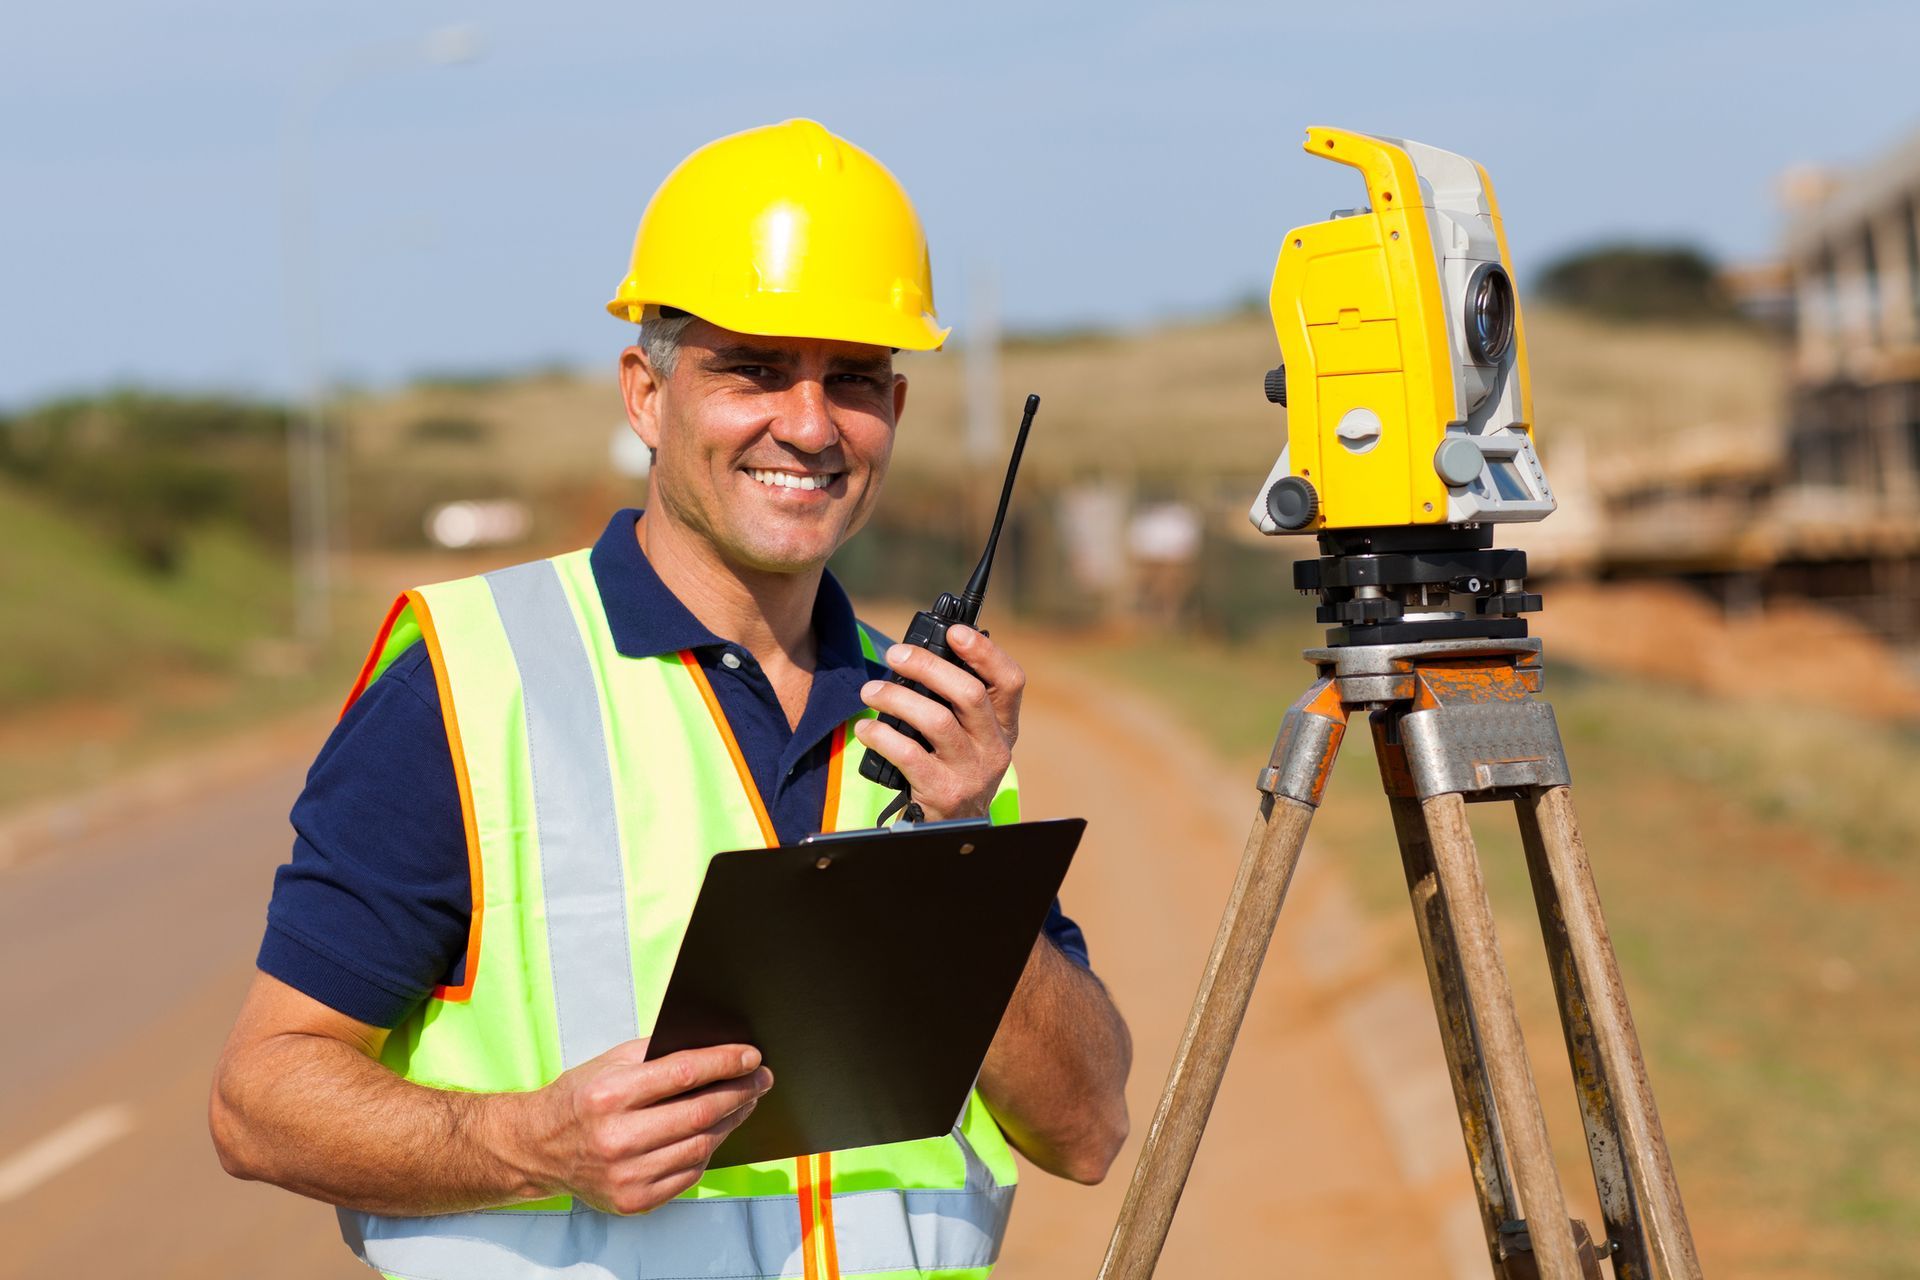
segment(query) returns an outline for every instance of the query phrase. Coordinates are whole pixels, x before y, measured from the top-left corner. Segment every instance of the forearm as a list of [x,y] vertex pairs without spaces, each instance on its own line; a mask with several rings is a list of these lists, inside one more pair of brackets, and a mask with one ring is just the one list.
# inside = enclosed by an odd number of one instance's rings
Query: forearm
[[549,1185],[521,1154],[523,1131],[536,1122],[537,1095],[460,1093],[411,1084],[351,1045],[319,1035],[286,1032],[251,1043],[237,1060],[223,1060],[212,1098],[212,1125],[223,1165],[235,1176],[263,1181],[340,1206],[385,1214],[413,1216],[486,1208],[553,1194]]
[[1131,1041],[1125,1024],[1099,980],[1064,955],[1044,936],[1038,940],[984,1064],[979,1081],[980,1090],[1012,1144],[1043,1170],[1085,1183],[1101,1180],[1129,1131],[1124,1090],[1131,1059]]

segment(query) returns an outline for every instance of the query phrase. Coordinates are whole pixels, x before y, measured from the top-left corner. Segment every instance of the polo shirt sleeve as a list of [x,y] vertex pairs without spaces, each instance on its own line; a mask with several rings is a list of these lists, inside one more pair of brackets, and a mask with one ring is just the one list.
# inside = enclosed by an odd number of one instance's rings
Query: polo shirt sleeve
[[1083,932],[1076,922],[1064,914],[1057,896],[1051,906],[1043,927],[1044,934],[1066,957],[1091,973],[1089,953]]
[[359,1022],[392,1029],[464,959],[472,908],[470,874],[458,790],[426,646],[416,642],[382,673],[343,716],[314,761],[290,816],[296,837],[290,861],[278,868],[257,964],[261,970]]

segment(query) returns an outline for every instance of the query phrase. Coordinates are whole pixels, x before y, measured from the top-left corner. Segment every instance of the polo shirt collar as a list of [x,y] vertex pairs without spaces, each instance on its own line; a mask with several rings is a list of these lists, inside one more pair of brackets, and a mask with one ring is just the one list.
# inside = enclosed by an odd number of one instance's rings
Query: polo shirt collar
[[[663,582],[640,546],[635,527],[643,512],[635,507],[617,511],[590,552],[590,565],[617,652],[628,658],[642,658],[733,643],[707,629]],[[883,676],[886,669],[867,663],[860,643],[858,626],[849,598],[830,571],[822,576],[811,619],[818,646],[816,681],[824,674],[846,672],[856,688],[868,678],[870,668]]]

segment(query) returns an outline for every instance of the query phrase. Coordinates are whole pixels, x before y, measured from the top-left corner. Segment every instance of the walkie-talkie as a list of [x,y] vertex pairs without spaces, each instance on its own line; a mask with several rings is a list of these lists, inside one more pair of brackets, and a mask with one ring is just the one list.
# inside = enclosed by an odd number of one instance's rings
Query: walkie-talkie
[[[925,649],[945,660],[970,671],[946,642],[948,629],[955,624],[974,626],[980,610],[1023,450],[1041,398],[1033,393],[1027,399],[1001,493],[998,509],[981,559],[960,596],[943,592],[930,610],[917,611],[902,642]],[[882,825],[904,807],[907,821],[919,821],[919,808],[911,801],[909,784],[896,765],[869,747],[860,765],[861,776],[900,793],[881,813],[876,821]],[[916,729],[890,714],[881,716],[879,721],[902,732],[926,748],[930,745]],[[893,673],[889,680],[944,703],[938,696],[919,683]]]

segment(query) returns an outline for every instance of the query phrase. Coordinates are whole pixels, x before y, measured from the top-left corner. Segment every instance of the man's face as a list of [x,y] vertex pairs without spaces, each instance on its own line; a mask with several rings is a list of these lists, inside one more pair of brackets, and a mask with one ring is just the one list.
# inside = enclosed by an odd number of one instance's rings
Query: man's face
[[889,349],[850,342],[744,335],[695,319],[685,329],[673,374],[661,378],[637,346],[622,353],[622,385],[632,426],[656,455],[649,483],[651,507],[705,540],[730,567],[754,572],[793,573],[817,568],[867,520],[888,466],[896,423],[904,406],[907,380],[893,371]]

